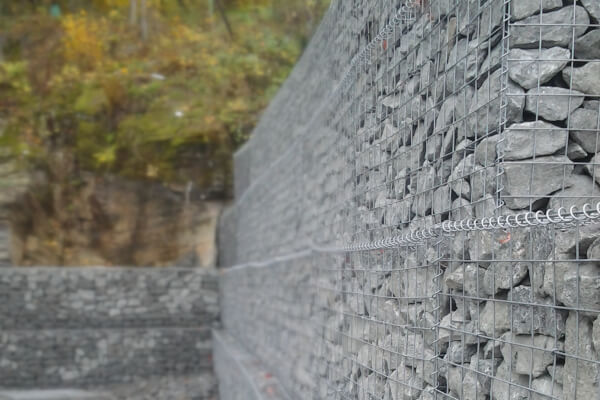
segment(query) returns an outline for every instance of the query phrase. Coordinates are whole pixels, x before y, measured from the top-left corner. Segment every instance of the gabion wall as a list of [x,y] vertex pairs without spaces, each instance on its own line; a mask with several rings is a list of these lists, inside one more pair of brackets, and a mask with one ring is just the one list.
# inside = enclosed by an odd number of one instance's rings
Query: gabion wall
[[219,326],[217,278],[213,270],[194,268],[149,268],[85,267],[0,268],[0,389],[24,389],[54,387],[106,387],[112,384],[129,383],[159,377],[165,383],[168,378],[204,376],[213,378],[205,396],[201,393],[190,393],[193,398],[211,398],[217,388],[213,374],[211,329]]
[[265,114],[241,157],[243,180],[236,188],[236,264],[222,274],[221,294],[225,329],[271,368],[293,399],[495,399],[600,399],[600,208],[600,172],[597,161],[600,126],[600,2],[596,0],[415,0],[415,1],[335,0],[301,61]]

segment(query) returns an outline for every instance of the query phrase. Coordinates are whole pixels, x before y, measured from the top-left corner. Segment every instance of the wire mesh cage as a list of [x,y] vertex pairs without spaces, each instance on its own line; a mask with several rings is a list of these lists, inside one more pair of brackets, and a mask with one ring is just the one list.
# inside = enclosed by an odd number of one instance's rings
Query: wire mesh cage
[[250,184],[236,202],[239,264],[225,271],[221,280],[225,328],[263,360],[279,376],[291,399],[497,399],[600,399],[600,241],[600,172],[597,161],[600,114],[600,3],[596,0],[418,0],[410,1],[334,1],[313,41],[251,139]]

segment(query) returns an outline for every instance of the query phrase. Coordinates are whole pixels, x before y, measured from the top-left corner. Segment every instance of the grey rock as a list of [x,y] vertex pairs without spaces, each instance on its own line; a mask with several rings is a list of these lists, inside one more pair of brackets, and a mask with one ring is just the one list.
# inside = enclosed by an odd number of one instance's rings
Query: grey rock
[[479,329],[487,335],[495,338],[500,336],[511,328],[511,321],[509,316],[510,310],[509,304],[503,301],[488,300],[485,305],[479,316]]
[[391,373],[387,382],[388,387],[391,393],[392,400],[416,400],[420,395],[422,390],[425,385],[421,377],[417,373],[415,369],[407,367],[403,364],[400,364],[396,370]]
[[579,59],[591,60],[595,60],[600,59],[600,29],[596,29],[589,32],[577,39],[576,38],[574,46],[575,52],[575,56]]
[[549,156],[536,158],[535,163],[517,163],[505,165],[505,184],[504,199],[507,206],[512,209],[522,209],[528,207],[532,202],[545,197],[549,194],[563,188],[568,187],[569,183],[569,179],[573,170],[573,163],[565,156]]
[[478,165],[476,169],[469,178],[471,187],[471,200],[476,201],[488,195],[493,195],[496,193],[497,183],[497,169],[493,166],[483,168]]
[[433,196],[433,210],[434,214],[439,214],[447,212],[452,208],[451,195],[451,190],[448,185],[444,185],[435,190]]
[[600,373],[600,367],[597,362],[584,361],[586,360],[598,360],[598,353],[594,350],[592,338],[592,322],[589,318],[584,318],[576,312],[571,312],[566,323],[567,334],[565,340],[565,365],[563,375],[563,392],[565,400],[587,400],[597,398],[600,387],[598,380]]
[[511,369],[510,361],[504,360],[498,367],[496,373],[497,380],[494,380],[491,390],[491,398],[494,400],[522,400],[529,399],[530,391],[526,389],[529,385],[529,380],[526,376],[515,373],[514,364]]
[[512,318],[512,328],[514,333],[521,334],[528,334],[535,333],[560,338],[564,337],[567,312],[554,308],[554,301],[548,297],[542,297],[536,296],[533,290],[530,286],[517,286],[511,290]]
[[434,133],[434,134],[427,138],[425,146],[426,146],[425,158],[430,161],[433,161],[439,159],[442,146],[442,142],[443,138],[442,136],[442,132]]
[[[500,350],[502,343],[500,340],[503,340],[502,336],[501,339],[499,340],[492,340],[488,341],[485,345],[482,352],[483,358],[488,359],[502,359],[502,355]],[[502,335],[507,337],[507,334]]]
[[531,89],[548,82],[559,72],[566,66],[571,57],[570,51],[560,47],[553,47],[548,49],[534,50],[512,49],[509,53],[508,57],[510,61],[508,63],[509,68],[508,73],[509,77],[525,89]]
[[[557,210],[562,207],[569,211],[573,205],[579,210],[587,203],[594,207],[600,200],[600,187],[596,184],[592,178],[586,175],[576,175],[574,174],[569,177],[565,189],[554,193],[549,202],[548,208]],[[562,251],[568,252],[574,244],[571,244]],[[582,230],[580,236],[584,239],[586,230]],[[559,239],[564,236],[559,234]]]
[[562,7],[562,1],[558,0],[543,0],[541,4],[541,10],[540,9],[540,2],[535,0],[522,0],[511,3],[511,20],[520,20],[535,14],[538,14],[540,11],[550,11]]
[[496,164],[496,149],[499,137],[499,135],[495,135],[493,136],[489,136],[480,141],[477,145],[475,149],[474,156],[477,163],[482,166],[488,166]]
[[600,151],[600,129],[599,114],[597,110],[585,108],[577,108],[571,115],[569,123],[571,128],[570,133],[571,138],[583,148],[587,153],[596,154],[599,149]]
[[571,90],[557,87],[547,86],[543,87],[531,89],[527,92],[527,97],[525,109],[530,112],[549,121],[559,121],[567,119],[569,115],[583,104],[584,98],[584,94],[575,90]]
[[481,17],[479,27],[479,41],[489,37],[493,34],[497,32],[502,22],[504,14],[504,4],[497,2],[490,2],[481,5]]
[[456,221],[471,218],[475,216],[474,210],[469,201],[461,197],[459,197],[452,202],[452,208],[450,214],[451,220]]
[[480,68],[479,74],[480,80],[482,76],[486,76],[487,73],[491,73],[497,70],[501,66],[502,56],[502,46],[498,44],[492,48],[488,55],[482,64]]
[[506,132],[503,144],[505,160],[518,160],[547,155],[555,153],[566,145],[568,141],[568,134],[567,130],[543,121],[531,121],[511,125]]
[[509,338],[509,342],[502,345],[501,350],[505,361],[512,363],[512,369],[516,374],[530,375],[538,377],[545,373],[548,366],[556,362],[556,354],[552,351],[555,349],[562,351],[564,350],[564,342],[558,341],[550,336],[538,335],[531,336],[529,335],[513,335]]
[[532,393],[531,400],[549,400],[558,398],[559,399],[563,399],[563,387],[552,379],[550,376],[545,375],[533,380],[531,385]]
[[475,79],[477,75],[479,67],[484,60],[485,54],[484,50],[478,44],[476,40],[470,41],[466,39],[460,39],[454,46],[450,52],[446,66],[446,89],[448,93],[455,93],[467,83]]
[[589,62],[583,66],[578,68],[566,67],[563,71],[563,80],[572,87],[572,89],[579,91],[588,95],[600,95],[600,62]]
[[[467,123],[467,137],[472,138],[477,135],[480,137],[497,130],[500,120],[500,106],[501,100],[499,96],[501,89],[501,70],[497,70],[485,81],[477,91],[473,100],[469,111],[469,115],[466,119]],[[525,98],[523,89],[509,80],[506,92],[507,96],[506,115],[506,123],[519,122],[523,119],[523,113]]]
[[[557,299],[567,306],[580,308],[590,310],[600,310],[600,266],[590,263],[576,265],[576,267],[567,269],[564,273],[562,291],[557,295]],[[590,314],[594,316],[597,312],[592,311],[588,312],[582,312],[582,315]]]
[[562,386],[563,384],[564,365],[551,365],[547,367],[548,374],[553,378],[555,382]]
[[470,296],[481,297],[483,292],[482,287],[483,277],[485,269],[477,266],[477,264],[471,263],[464,263],[453,270],[449,267],[446,271],[444,277],[444,282],[448,288],[462,295]]
[[[575,16],[573,16],[573,7],[565,7],[560,10],[542,13],[542,19],[544,26],[540,27],[540,16],[536,15],[528,17],[519,22],[519,25],[512,26],[510,41],[511,48],[537,48],[541,37],[541,46],[547,48],[556,46],[567,47],[572,38],[574,30],[576,38],[584,34],[589,23],[589,16],[585,9],[580,6],[575,6]],[[564,21],[574,21],[577,26],[573,27]]]
[[492,215],[493,212],[496,208],[496,202],[494,197],[490,194],[487,194],[482,198],[473,203],[475,211],[475,217],[478,218],[488,217]]
[[458,340],[450,342],[447,350],[444,359],[452,363],[462,364],[470,360],[473,355],[477,352],[477,345],[466,345]]
[[592,243],[587,250],[587,259],[590,260],[599,260],[600,262],[600,239],[595,239]]
[[597,153],[585,166],[586,171],[590,174],[597,183],[600,183],[600,158]]
[[596,19],[597,22],[600,22],[600,3],[596,0],[582,0],[581,2],[591,16]]
[[497,362],[494,360],[479,359],[477,354],[471,358],[470,368],[466,372],[462,383],[463,387],[462,391],[464,400],[487,400],[490,393],[492,378],[497,368]]
[[448,343],[452,341],[461,341],[468,345],[485,342],[486,340],[480,337],[475,323],[467,319],[461,310],[457,310],[448,314],[441,319],[439,326],[439,341],[441,344]]
[[463,119],[469,111],[471,102],[473,98],[474,89],[467,85],[465,88],[458,93],[452,95],[445,100],[440,109],[437,119],[436,118],[435,131],[444,129],[453,122]]
[[[501,290],[509,289],[519,284],[526,275],[532,259],[546,259],[552,253],[553,245],[550,234],[541,230],[532,230],[525,228],[508,233],[496,230],[472,232],[469,235],[469,254],[471,259],[476,260],[482,267],[486,268],[483,285],[484,289],[489,294],[493,294]],[[531,241],[541,244],[538,246],[530,246]]]
[[600,353],[600,317],[599,317],[594,320],[593,324],[592,335],[592,341],[595,349],[597,353]]
[[583,148],[583,147],[576,142],[570,140],[567,149],[567,154],[568,158],[575,161],[580,160],[586,158],[588,154],[587,153]]
[[462,368],[468,368],[470,364],[465,363],[458,367],[447,365],[446,381],[451,392],[456,394],[452,397],[460,398],[460,395],[463,391],[463,382],[465,371],[466,370]]

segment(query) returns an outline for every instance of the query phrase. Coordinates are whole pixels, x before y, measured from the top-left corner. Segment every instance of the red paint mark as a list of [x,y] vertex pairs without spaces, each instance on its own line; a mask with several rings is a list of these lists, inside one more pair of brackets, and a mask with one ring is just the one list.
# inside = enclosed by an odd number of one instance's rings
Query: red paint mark
[[382,42],[382,47],[384,51],[387,50],[387,41],[385,38]]
[[506,237],[499,240],[500,245],[501,244],[505,244],[511,240],[511,234],[509,233],[507,233]]
[[265,374],[265,378],[268,379],[269,379],[273,377],[271,373],[266,372]]

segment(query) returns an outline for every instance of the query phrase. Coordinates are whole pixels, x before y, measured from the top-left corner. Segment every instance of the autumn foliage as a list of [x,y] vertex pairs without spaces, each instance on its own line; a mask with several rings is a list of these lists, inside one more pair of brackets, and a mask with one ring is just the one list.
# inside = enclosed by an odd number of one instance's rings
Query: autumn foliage
[[[0,26],[3,60],[0,64],[0,148],[7,149],[27,168],[45,169],[70,179],[81,170],[169,182],[193,182],[207,187],[217,185],[228,187],[231,153],[247,139],[261,112],[288,74],[325,8],[327,1],[275,0],[221,0],[225,16],[220,14],[216,1],[164,0],[146,0],[145,14],[132,16],[131,0],[55,1],[17,1],[0,7]],[[231,34],[226,27],[225,19],[231,27]]]

